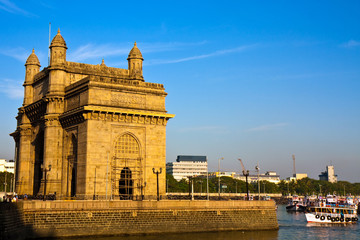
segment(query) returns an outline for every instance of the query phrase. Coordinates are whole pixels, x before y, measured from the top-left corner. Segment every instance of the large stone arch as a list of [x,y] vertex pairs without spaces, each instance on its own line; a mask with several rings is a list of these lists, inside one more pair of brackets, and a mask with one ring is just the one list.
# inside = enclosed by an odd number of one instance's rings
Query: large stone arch
[[121,199],[133,199],[134,196],[142,195],[143,179],[143,170],[142,161],[141,146],[140,142],[137,137],[133,134],[129,132],[125,132],[117,137],[114,142],[114,155],[112,159],[111,168],[111,180],[112,196],[116,198],[118,197]]
[[67,155],[66,162],[66,196],[71,197],[75,197],[76,195],[77,179],[77,170],[78,160],[77,162],[78,143],[77,136],[73,133],[71,133],[68,137]]

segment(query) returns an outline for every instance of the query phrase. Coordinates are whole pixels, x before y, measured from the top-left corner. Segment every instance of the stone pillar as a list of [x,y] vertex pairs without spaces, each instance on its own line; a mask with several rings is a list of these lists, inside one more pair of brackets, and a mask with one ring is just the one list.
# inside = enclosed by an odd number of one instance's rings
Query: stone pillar
[[[47,171],[46,184],[46,194],[55,194],[53,193],[61,194],[61,180],[62,176],[63,146],[63,130],[56,115],[46,115],[45,118],[44,144],[44,155],[43,168],[49,169],[51,164],[51,170]],[[39,194],[43,194],[44,190],[44,186],[45,176],[43,175]]]
[[33,175],[31,173],[32,168],[31,159],[31,124],[24,124],[19,127],[19,146],[16,166],[17,168],[16,170],[18,174],[15,185],[16,192],[21,195],[26,194],[33,195],[32,179]]

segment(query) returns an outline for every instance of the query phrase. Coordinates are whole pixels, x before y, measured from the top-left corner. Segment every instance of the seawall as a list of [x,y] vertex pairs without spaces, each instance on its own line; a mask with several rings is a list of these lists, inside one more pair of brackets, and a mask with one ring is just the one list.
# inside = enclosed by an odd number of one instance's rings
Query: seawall
[[48,237],[59,237],[107,235],[144,234],[181,232],[195,232],[241,230],[277,230],[278,226],[274,201],[207,201],[202,200],[196,201],[178,200],[144,201],[78,201],[24,201],[13,204],[0,204],[1,239],[18,239]]

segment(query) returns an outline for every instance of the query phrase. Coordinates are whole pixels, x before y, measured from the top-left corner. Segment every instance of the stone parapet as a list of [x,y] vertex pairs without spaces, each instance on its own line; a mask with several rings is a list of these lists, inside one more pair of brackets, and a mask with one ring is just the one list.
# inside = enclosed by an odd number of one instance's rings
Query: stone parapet
[[[13,208],[11,213],[17,215],[22,222],[19,226],[26,226],[27,236],[42,237],[56,237],[116,235],[165,233],[190,232],[225,231],[234,230],[274,230],[278,229],[275,205],[274,201],[207,201],[164,200],[160,201],[45,201],[25,201],[17,203],[17,214]],[[5,211],[1,214],[11,214]]]

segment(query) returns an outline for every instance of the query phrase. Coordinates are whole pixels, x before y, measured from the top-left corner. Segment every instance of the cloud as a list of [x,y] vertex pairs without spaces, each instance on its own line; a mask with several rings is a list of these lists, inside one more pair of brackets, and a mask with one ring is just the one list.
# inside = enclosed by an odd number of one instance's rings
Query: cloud
[[25,62],[30,54],[31,54],[31,51],[27,51],[23,48],[19,47],[18,48],[2,49],[0,49],[0,54],[2,54],[8,56],[25,63]]
[[258,126],[253,128],[247,129],[244,131],[250,132],[254,132],[267,131],[272,130],[279,129],[290,124],[286,123],[277,123],[275,124],[271,124]]
[[[90,59],[97,59],[115,56],[127,56],[133,46],[132,43],[125,43],[120,45],[108,44],[103,44],[99,45],[90,43],[79,47],[74,51],[69,53],[68,59],[71,61],[82,61]],[[206,43],[206,40],[201,42],[189,43],[176,42],[162,43],[138,43],[137,45],[142,53],[148,53],[159,52],[172,51],[184,48],[185,47],[197,45],[201,45]]]
[[26,11],[18,7],[13,3],[8,0],[0,0],[0,11],[1,9],[3,10],[13,14],[18,14],[26,16],[34,16],[33,14]]
[[[21,47],[16,47],[18,48],[14,48],[0,49],[0,54],[11,57],[25,64],[25,63],[27,59],[30,55],[32,51],[30,50],[32,49],[25,50],[25,49]],[[40,60],[46,59],[45,58],[45,53],[44,55],[41,51],[39,52],[35,51],[36,54],[39,59]],[[42,61],[39,62],[42,63]]]
[[207,58],[216,56],[228,54],[245,51],[246,50],[253,47],[255,45],[245,45],[247,46],[242,46],[235,48],[230,49],[220,50],[207,54],[205,54],[193,56],[177,59],[169,60],[151,60],[147,61],[147,65],[166,64],[174,63],[178,63],[182,62],[195,60]]
[[121,47],[114,47],[110,45],[101,45],[88,44],[81,46],[74,51],[69,54],[68,59],[71,61],[82,61],[90,59],[101,58],[110,57],[108,56],[124,55],[129,53],[129,48]]
[[11,99],[22,99],[23,97],[24,91],[22,85],[22,81],[16,80],[6,79],[2,79],[4,80],[0,80],[0,92],[4,93],[5,94]]
[[343,47],[349,48],[356,47],[360,46],[360,41],[353,40],[349,40],[349,41],[341,45]]

